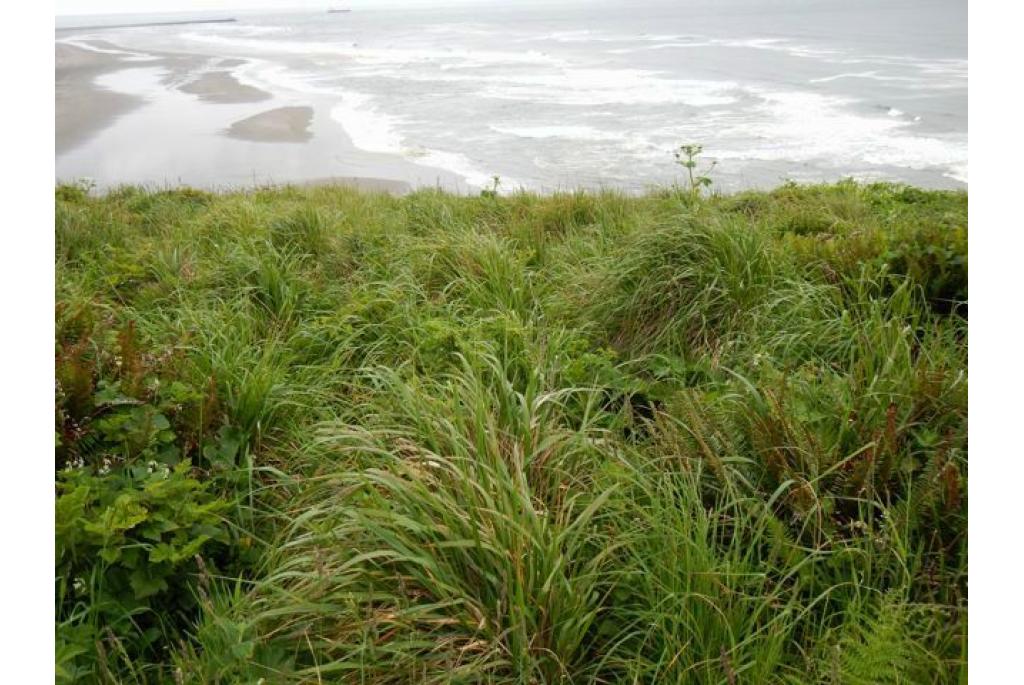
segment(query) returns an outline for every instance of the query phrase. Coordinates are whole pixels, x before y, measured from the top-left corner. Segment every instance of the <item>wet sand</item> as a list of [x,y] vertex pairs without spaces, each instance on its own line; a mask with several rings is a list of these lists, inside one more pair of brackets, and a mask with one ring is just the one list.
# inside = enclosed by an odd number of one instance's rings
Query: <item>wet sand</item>
[[[106,41],[91,39],[88,44],[106,52],[100,52],[65,43],[55,43],[55,143],[57,156],[72,149],[115,122],[120,117],[145,104],[145,98],[113,91],[96,84],[97,78],[122,69],[157,66],[166,69],[164,81],[167,86],[198,97],[203,102],[228,104],[253,103],[272,99],[272,95],[265,91],[239,82],[230,72],[221,70],[203,73],[194,78],[192,74],[210,60],[197,55],[150,53],[151,59],[131,59],[132,53]],[[246,63],[239,59],[223,59],[216,62],[218,67],[227,69]]]
[[[249,103],[264,101],[272,98],[271,94],[258,88],[240,83],[229,71],[214,71],[202,74],[197,78],[178,87],[180,91],[198,96],[202,101],[220,104]],[[234,66],[230,64],[224,66]]]
[[233,123],[226,132],[228,136],[253,142],[274,143],[299,143],[308,141],[313,137],[309,129],[313,115],[313,108],[308,106],[290,106],[269,110]]
[[104,89],[94,84],[95,77],[119,69],[124,57],[114,54],[94,52],[76,46],[58,43],[55,47],[55,141],[57,154],[72,148],[107,126],[120,116],[144,104],[143,98]]
[[[64,43],[55,43],[55,148],[58,156],[85,142],[94,135],[116,122],[118,118],[145,104],[145,98],[108,89],[96,84],[97,78],[124,69],[158,65],[167,70],[165,82],[169,85],[179,82],[203,63],[205,58],[192,55],[153,54],[142,62],[130,52],[106,41],[92,39],[86,43],[106,52],[100,52]],[[231,85],[224,85],[223,89],[229,91]],[[247,88],[236,82],[238,88]]]

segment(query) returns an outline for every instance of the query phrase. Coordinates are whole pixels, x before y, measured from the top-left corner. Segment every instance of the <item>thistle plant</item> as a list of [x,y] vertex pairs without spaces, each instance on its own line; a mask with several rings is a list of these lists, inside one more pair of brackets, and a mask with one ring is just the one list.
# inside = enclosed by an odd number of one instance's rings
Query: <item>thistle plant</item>
[[691,199],[695,200],[700,196],[701,188],[711,186],[712,180],[709,175],[718,162],[712,161],[703,174],[697,174],[698,159],[703,151],[703,146],[698,144],[687,144],[681,146],[673,153],[677,163],[686,169],[688,177],[688,183]]
[[498,195],[498,191],[501,184],[501,179],[499,175],[493,175],[492,178],[491,187],[481,190],[481,196],[484,197],[496,198]]

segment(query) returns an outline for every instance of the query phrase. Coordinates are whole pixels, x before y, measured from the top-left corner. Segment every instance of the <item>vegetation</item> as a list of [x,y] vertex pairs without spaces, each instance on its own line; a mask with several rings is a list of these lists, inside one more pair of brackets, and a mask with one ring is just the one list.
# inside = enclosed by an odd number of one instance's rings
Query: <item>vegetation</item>
[[633,197],[613,192],[464,197],[424,190],[401,198],[340,188],[270,189],[215,195],[186,189],[157,192],[128,187],[95,198],[74,185],[56,188],[56,662],[58,682],[177,683],[966,683],[967,569],[967,195],[888,185],[783,186],[773,191],[705,196],[696,185]]

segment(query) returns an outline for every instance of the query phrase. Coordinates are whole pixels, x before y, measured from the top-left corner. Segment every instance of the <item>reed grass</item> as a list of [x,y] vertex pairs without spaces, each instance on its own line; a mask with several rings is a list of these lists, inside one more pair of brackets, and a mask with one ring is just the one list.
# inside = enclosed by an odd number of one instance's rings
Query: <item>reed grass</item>
[[[126,187],[96,198],[71,185],[56,190],[56,479],[58,487],[57,671],[58,681],[241,683],[941,683],[965,681],[967,601],[967,196],[962,193],[846,182],[701,198],[674,188],[633,197],[614,192],[467,197],[423,190],[401,198],[340,188],[276,188],[224,194]],[[185,464],[203,498],[135,510],[132,492],[152,497],[163,464]],[[167,532],[214,498],[179,556]],[[113,579],[130,560],[133,582],[116,591]],[[117,527],[119,543],[87,516]]]

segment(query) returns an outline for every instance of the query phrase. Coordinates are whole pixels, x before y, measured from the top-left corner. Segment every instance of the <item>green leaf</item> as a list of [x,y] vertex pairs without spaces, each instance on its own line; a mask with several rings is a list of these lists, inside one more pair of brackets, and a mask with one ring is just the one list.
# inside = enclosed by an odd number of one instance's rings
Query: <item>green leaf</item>
[[149,553],[149,559],[151,563],[172,562],[176,559],[176,553],[174,547],[167,543],[161,542],[153,547]]
[[129,580],[132,589],[134,593],[135,599],[140,600],[144,599],[167,589],[168,587],[166,580],[163,576],[153,576],[145,568],[139,568],[131,573]]
[[128,530],[145,521],[148,515],[147,509],[133,499],[133,495],[123,494],[116,499],[112,505],[105,510],[98,521],[87,523],[84,527],[86,531],[99,535],[106,539],[113,537],[117,533]]
[[117,546],[107,547],[99,551],[99,557],[109,564],[112,564],[118,561],[121,557],[121,547]]
[[218,433],[218,443],[206,445],[203,450],[203,455],[215,468],[229,469],[235,466],[238,453],[243,441],[242,432],[236,428],[223,425]]
[[113,382],[104,380],[99,382],[99,389],[94,395],[94,403],[97,407],[104,406],[113,406],[136,405],[142,404],[139,401],[122,393],[118,382],[114,381]]

